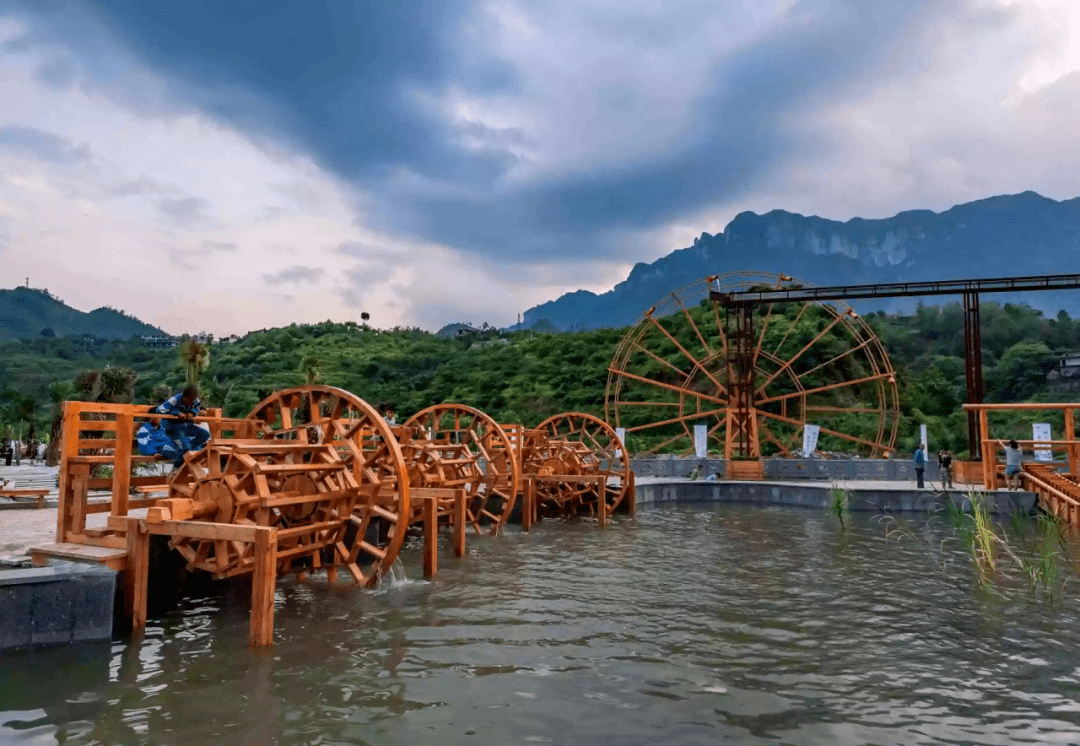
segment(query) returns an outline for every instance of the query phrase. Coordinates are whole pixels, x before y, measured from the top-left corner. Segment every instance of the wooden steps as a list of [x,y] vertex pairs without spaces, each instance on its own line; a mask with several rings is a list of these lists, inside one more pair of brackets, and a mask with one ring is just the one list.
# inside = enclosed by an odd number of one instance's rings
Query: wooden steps
[[64,542],[41,545],[30,548],[27,553],[31,556],[33,564],[39,566],[47,565],[50,558],[73,561],[97,563],[118,571],[125,570],[127,563],[127,549],[119,549],[86,544],[80,544]]

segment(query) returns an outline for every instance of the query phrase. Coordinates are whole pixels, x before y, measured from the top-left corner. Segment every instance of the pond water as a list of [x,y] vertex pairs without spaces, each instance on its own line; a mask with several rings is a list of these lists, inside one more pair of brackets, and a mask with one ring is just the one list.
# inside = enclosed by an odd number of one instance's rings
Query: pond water
[[[467,557],[456,560],[443,550],[435,582],[404,581],[379,591],[335,590],[317,582],[279,584],[275,647],[266,650],[247,647],[247,592],[241,582],[184,600],[151,620],[143,640],[0,655],[0,744],[716,744],[1080,744],[1080,603],[1071,584],[1050,599],[1007,579],[1001,587],[979,588],[970,556],[940,519],[902,521],[858,514],[841,523],[825,512],[730,506],[660,507],[617,519],[602,531],[589,522],[546,522],[527,535],[513,527],[501,538],[471,538]],[[419,551],[406,551],[405,574],[419,578]]]

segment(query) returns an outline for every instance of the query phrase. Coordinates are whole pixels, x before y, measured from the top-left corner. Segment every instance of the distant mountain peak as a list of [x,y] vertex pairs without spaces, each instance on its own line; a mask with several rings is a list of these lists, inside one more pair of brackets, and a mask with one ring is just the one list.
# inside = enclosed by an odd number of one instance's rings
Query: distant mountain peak
[[[561,330],[621,326],[634,323],[646,309],[671,290],[705,276],[739,270],[781,272],[818,285],[852,284],[1080,272],[1080,197],[1060,202],[1027,190],[1019,194],[995,196],[955,206],[940,213],[924,209],[905,210],[889,218],[851,218],[846,222],[774,209],[762,215],[749,211],[737,214],[721,234],[703,233],[688,246],[650,263],[636,263],[625,280],[604,294],[578,290],[524,312],[523,328],[545,318]],[[1056,294],[1035,294],[1025,297],[1035,308],[1080,311],[1080,296]]]
[[46,290],[22,286],[10,289],[0,289],[0,339],[10,340],[39,338],[44,331],[49,336],[63,337],[70,336],[90,336],[105,339],[125,340],[135,336],[163,336],[164,332],[114,308],[104,306],[87,313],[72,308]]

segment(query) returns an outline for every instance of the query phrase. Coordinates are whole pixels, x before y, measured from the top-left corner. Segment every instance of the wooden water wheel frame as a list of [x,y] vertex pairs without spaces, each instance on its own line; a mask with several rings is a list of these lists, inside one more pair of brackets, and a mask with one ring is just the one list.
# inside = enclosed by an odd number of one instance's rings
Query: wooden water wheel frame
[[[193,516],[217,523],[277,528],[277,575],[296,567],[321,568],[325,548],[328,555],[343,542],[346,526],[360,492],[350,466],[330,444],[249,439],[217,439],[189,457],[170,480],[170,498],[185,498],[193,503]],[[190,568],[207,571],[219,579],[252,572],[256,564],[254,543],[175,536],[169,543],[187,559]],[[360,580],[360,570],[342,554],[341,562]]]
[[[625,448],[612,427],[598,417],[579,412],[567,412],[552,416],[524,435],[522,473],[542,476],[537,485],[537,503],[551,511],[567,513],[583,510],[596,513],[596,499],[605,499],[608,516],[624,500],[630,485],[630,464]],[[596,494],[594,483],[558,480],[558,476],[604,477],[605,488],[603,497]]]
[[390,427],[374,408],[358,397],[344,389],[320,385],[305,385],[276,392],[255,406],[249,416],[266,440],[329,445],[348,466],[357,484],[358,495],[349,520],[352,525],[344,541],[335,546],[334,561],[342,563],[352,572],[357,582],[367,586],[375,584],[380,576],[387,572],[397,557],[405,537],[410,507],[408,481],[404,458]]
[[466,520],[476,533],[497,535],[513,510],[519,486],[520,473],[512,442],[501,426],[487,414],[475,408],[460,404],[444,403],[429,407],[416,413],[403,424],[410,434],[403,439],[402,448],[413,485],[437,488],[443,487],[462,488],[466,490]]
[[[725,457],[761,458],[763,442],[775,453],[788,457],[800,455],[803,425],[819,424],[821,435],[870,457],[887,457],[893,450],[900,419],[895,371],[880,340],[862,318],[841,301],[806,303],[790,319],[781,303],[730,315],[708,300],[710,291],[729,292],[758,288],[809,287],[783,275],[759,272],[737,272],[711,276],[673,291],[648,311],[620,342],[610,366],[605,398],[605,418],[631,436],[639,434],[658,440],[644,452],[679,451],[692,454],[694,445],[693,425],[706,424],[709,444],[718,447]],[[788,337],[810,308],[819,310],[820,329],[808,340]],[[855,421],[865,424],[862,435],[854,435],[840,428]],[[813,373],[830,382],[807,387],[802,380]],[[775,345],[769,328],[787,326],[787,331]],[[837,335],[847,339],[846,348],[834,351]],[[680,339],[675,325],[685,323],[688,328]]]

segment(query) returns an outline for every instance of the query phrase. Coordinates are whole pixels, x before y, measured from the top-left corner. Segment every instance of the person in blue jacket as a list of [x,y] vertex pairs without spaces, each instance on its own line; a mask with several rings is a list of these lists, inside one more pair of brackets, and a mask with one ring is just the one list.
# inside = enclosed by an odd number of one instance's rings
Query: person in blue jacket
[[920,489],[924,488],[924,472],[926,460],[925,456],[925,452],[921,443],[917,448],[914,454],[913,463],[917,478],[917,488]]
[[161,455],[172,460],[175,469],[180,467],[187,452],[200,450],[209,439],[209,432],[195,423],[194,418],[203,410],[196,386],[187,386],[183,391],[171,397],[155,408],[152,412],[173,417],[160,421],[153,419],[142,426],[137,434],[139,449],[145,455]]
[[158,418],[153,418],[144,424],[137,432],[137,445],[140,453],[149,456],[161,456],[170,461],[176,466],[183,461],[183,455],[177,449],[175,442],[167,435]]
[[177,445],[181,453],[201,449],[209,439],[209,432],[194,423],[194,418],[200,414],[202,407],[197,386],[189,385],[178,394],[171,397],[155,408],[154,412],[166,415],[173,415],[174,419],[163,420],[163,427],[166,433]]

